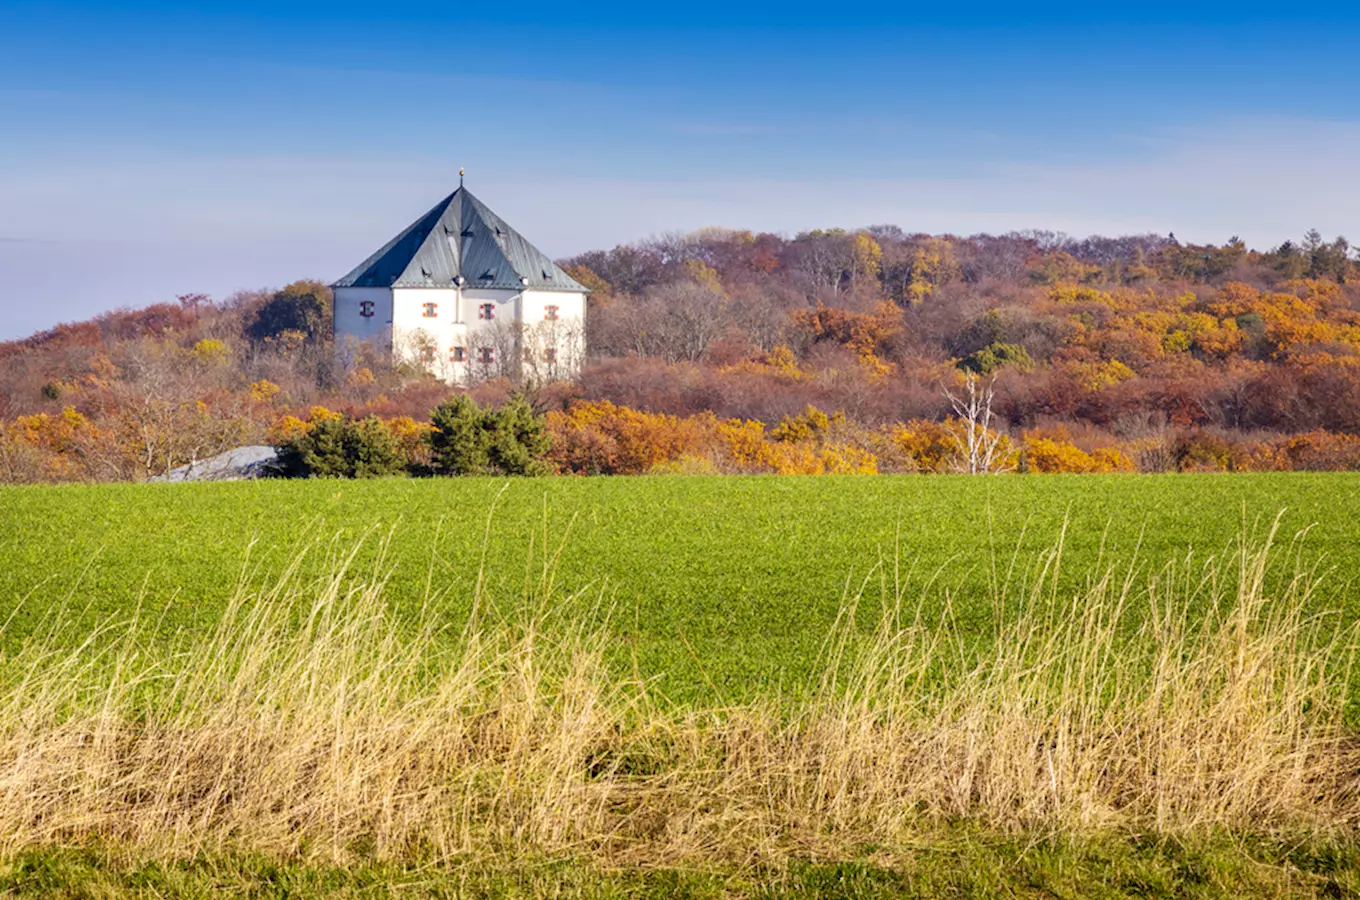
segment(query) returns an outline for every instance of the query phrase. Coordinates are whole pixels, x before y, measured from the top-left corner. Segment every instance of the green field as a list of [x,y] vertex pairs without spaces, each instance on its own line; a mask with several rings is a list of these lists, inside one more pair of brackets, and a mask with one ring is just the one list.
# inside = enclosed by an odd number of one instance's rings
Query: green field
[[[461,479],[43,487],[0,489],[0,834],[0,894],[26,896],[414,896],[561,897],[1360,896],[1356,622],[1360,609],[1360,475],[1258,476]],[[1278,518],[1277,550],[1261,582],[1238,579],[1236,547],[1259,548]],[[1061,538],[1060,574],[1019,607]],[[1317,590],[1302,595],[1285,585],[1301,562]],[[880,618],[884,594],[909,605],[903,618]],[[525,626],[546,600],[557,621]],[[341,587],[325,583],[353,553]],[[136,619],[85,645],[92,630]],[[478,627],[459,636],[480,596]],[[838,617],[859,596],[854,628]]]
[[[798,690],[817,669],[818,652],[845,598],[882,559],[899,567],[941,607],[947,591],[965,630],[986,635],[997,575],[1015,558],[1026,565],[1055,544],[1066,520],[1063,581],[1074,589],[1106,560],[1123,567],[1137,553],[1149,571],[1184,554],[1222,555],[1246,529],[1260,535],[1283,510],[1282,541],[1308,527],[1303,556],[1327,571],[1316,601],[1354,619],[1360,600],[1354,577],[1360,556],[1360,475],[1284,475],[815,478],[475,479],[41,487],[0,489],[0,595],[8,615],[26,596],[4,637],[18,642],[55,598],[68,597],[87,625],[140,608],[163,617],[162,628],[191,629],[209,620],[249,569],[258,580],[279,572],[303,548],[332,540],[345,549],[364,539],[357,568],[369,572],[389,534],[390,601],[413,611],[431,594],[455,625],[466,614],[479,571],[501,609],[521,595],[530,565],[537,572],[544,538],[562,553],[554,565],[560,594],[585,591],[605,598],[618,653],[636,657],[666,695],[681,700],[712,684],[725,700]],[[323,566],[324,545],[306,565]]]

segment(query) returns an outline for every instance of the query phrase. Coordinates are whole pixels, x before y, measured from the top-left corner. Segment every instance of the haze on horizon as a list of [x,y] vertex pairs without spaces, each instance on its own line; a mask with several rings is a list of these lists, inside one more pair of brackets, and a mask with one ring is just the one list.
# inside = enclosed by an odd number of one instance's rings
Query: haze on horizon
[[965,15],[940,9],[856,10],[836,20],[827,9],[699,3],[661,12],[604,4],[582,11],[529,3],[478,12],[432,4],[88,2],[19,0],[0,16],[0,340],[115,308],[276,285],[301,277],[336,278],[456,186],[459,166],[468,167],[468,187],[553,257],[708,225],[794,233],[807,228],[891,223],[913,232],[970,234],[1040,228],[1076,234],[1175,233],[1184,240],[1221,242],[1234,234],[1263,249],[1314,229],[1355,238],[1360,150],[1360,18],[1347,8],[1235,8],[1231,16],[1191,4],[1116,11],[1065,4],[1036,10],[973,5]]

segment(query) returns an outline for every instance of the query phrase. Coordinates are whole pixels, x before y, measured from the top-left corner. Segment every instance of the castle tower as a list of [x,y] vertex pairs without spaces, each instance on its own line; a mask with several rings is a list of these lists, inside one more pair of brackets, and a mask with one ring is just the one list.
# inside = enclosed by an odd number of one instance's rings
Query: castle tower
[[541,382],[575,378],[584,360],[586,290],[461,185],[458,189],[333,285],[336,346],[370,341],[400,359],[420,364],[450,383],[464,384],[502,375]]

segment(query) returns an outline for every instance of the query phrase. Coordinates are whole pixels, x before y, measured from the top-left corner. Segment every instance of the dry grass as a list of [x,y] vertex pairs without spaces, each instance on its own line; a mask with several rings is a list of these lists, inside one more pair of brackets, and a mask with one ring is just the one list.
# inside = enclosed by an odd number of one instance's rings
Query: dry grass
[[304,582],[295,570],[267,588],[243,587],[211,632],[166,639],[153,621],[113,623],[72,651],[64,611],[53,611],[46,630],[0,662],[0,856],[89,841],[163,859],[234,851],[339,863],[358,855],[419,862],[502,854],[570,854],[608,864],[679,865],[778,861],[792,855],[848,857],[871,845],[890,855],[961,819],[988,829],[1079,834],[1114,829],[1181,835],[1200,832],[1350,834],[1360,813],[1357,744],[1342,722],[1354,632],[1308,611],[1313,574],[1265,541],[1222,561],[1181,561],[1150,574],[1095,572],[1079,595],[1063,599],[1055,589],[1060,547],[1024,572],[998,579],[995,639],[968,641],[947,610],[928,617],[889,561],[865,584],[884,610],[875,629],[857,629],[854,596],[827,645],[824,681],[809,699],[734,708],[678,709],[655,698],[644,681],[605,666],[609,622],[584,598],[553,597],[550,561],[530,579],[528,613],[496,623],[481,604],[467,629],[451,634],[434,611],[398,622],[385,605],[383,578],[353,572],[350,558],[336,558],[320,582]]

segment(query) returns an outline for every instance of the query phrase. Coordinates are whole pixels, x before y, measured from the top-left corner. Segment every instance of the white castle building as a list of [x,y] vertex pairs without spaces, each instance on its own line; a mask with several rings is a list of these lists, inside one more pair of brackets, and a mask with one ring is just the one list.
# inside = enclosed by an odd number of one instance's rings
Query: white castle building
[[470,193],[460,184],[459,188],[333,285],[336,347],[370,341],[399,359],[418,363],[448,382],[464,384],[501,375],[541,382],[575,377],[584,361],[586,290]]

